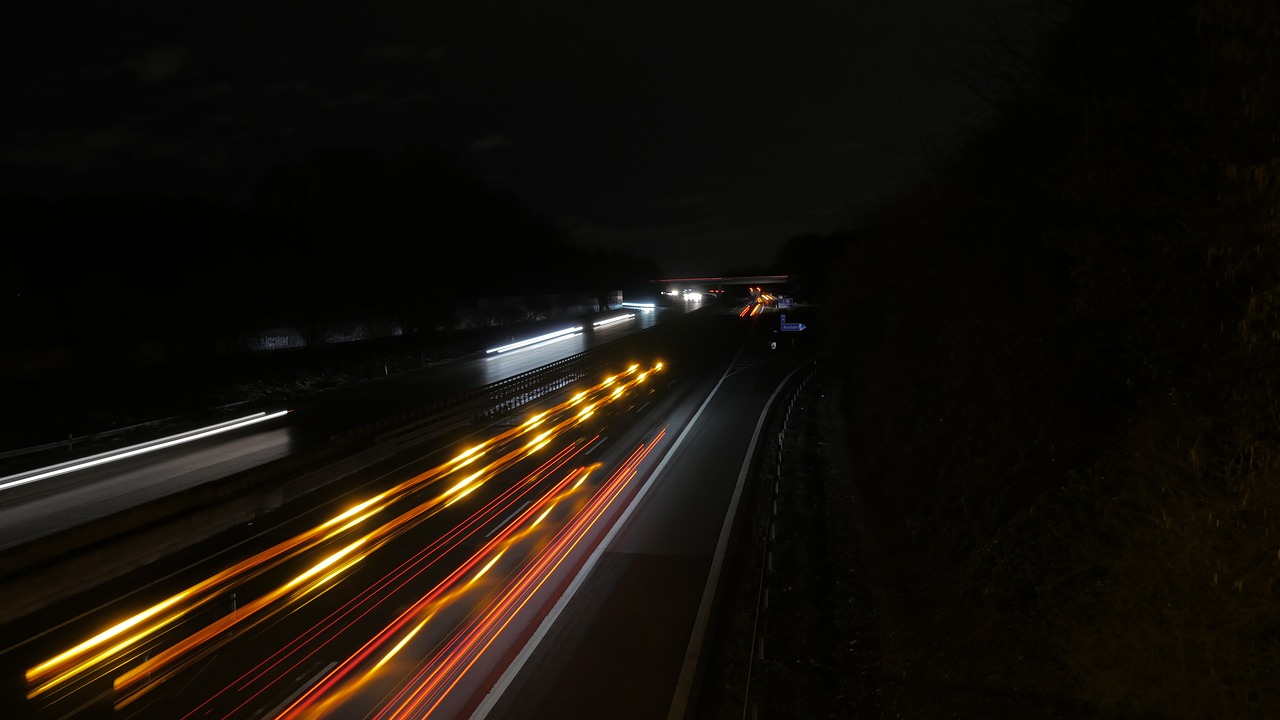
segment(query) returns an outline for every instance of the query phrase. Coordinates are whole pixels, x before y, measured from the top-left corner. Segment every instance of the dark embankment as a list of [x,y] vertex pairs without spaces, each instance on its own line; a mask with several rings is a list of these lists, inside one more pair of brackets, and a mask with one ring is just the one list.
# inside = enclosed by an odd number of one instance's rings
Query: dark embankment
[[1181,2],[1078,2],[1040,57],[1026,59],[999,101],[998,122],[942,168],[935,180],[867,214],[849,236],[850,252],[834,275],[833,357],[840,359],[846,447],[856,491],[867,503],[866,545],[875,557],[883,711],[893,717],[1113,716],[1118,717],[1267,717],[1280,708],[1280,598],[1275,589],[1280,563],[1280,260],[1279,226],[1280,7],[1250,0],[1202,0]]

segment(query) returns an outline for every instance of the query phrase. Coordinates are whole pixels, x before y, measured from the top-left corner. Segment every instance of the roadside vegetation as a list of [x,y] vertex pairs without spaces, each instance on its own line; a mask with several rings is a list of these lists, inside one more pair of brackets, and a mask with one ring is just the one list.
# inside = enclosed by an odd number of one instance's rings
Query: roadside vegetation
[[996,121],[929,181],[865,214],[851,232],[828,239],[849,249],[832,276],[831,358],[838,358],[839,414],[848,475],[826,493],[862,498],[868,523],[844,526],[867,551],[875,635],[858,639],[880,647],[879,671],[871,680],[887,717],[1273,717],[1280,714],[1280,228],[1280,5],[1260,0],[1187,0],[1123,3],[1074,1],[1038,57],[1019,57],[993,100]]
[[[761,516],[751,518],[731,581],[747,604],[726,606],[716,664],[704,695],[708,717],[742,717],[752,698],[761,718],[885,717],[890,718],[1263,718],[1280,716],[1280,140],[1280,5],[1270,0],[1077,0],[1061,6],[1061,20],[1036,55],[1007,54],[980,83],[992,120],[925,182],[863,214],[847,232],[797,239],[787,250],[827,277],[823,375],[800,428],[804,479],[780,493],[775,602],[763,663],[752,666],[763,553]],[[264,291],[263,301],[295,325],[314,325],[315,293],[367,294],[331,275],[364,259],[353,239],[382,236],[379,205],[307,205],[308,198],[348,198],[345,167],[401,179],[423,170],[348,157],[323,171],[282,170],[263,190],[259,206],[294,245],[272,266],[287,283]],[[91,283],[37,321],[41,342],[73,327],[92,339],[113,330],[99,301],[117,279],[86,266],[51,289]],[[428,246],[409,241],[395,283],[381,283],[373,266],[354,274],[367,292],[390,287],[376,309],[400,309],[407,327],[432,328],[434,307],[414,282]],[[237,397],[315,389],[317,371],[285,367],[237,386]],[[245,322],[256,303],[242,299],[224,316],[211,301],[193,309],[203,327],[230,333],[213,321]],[[449,252],[468,253],[466,224],[417,230],[454,233]],[[48,349],[43,344],[6,349],[15,369]],[[189,286],[226,290],[213,265]],[[309,254],[299,246],[314,230],[326,239]],[[334,187],[301,187],[303,175],[317,176]],[[367,377],[380,369],[362,366],[336,371]],[[583,270],[614,264],[584,257]],[[757,488],[755,512],[772,506]],[[171,277],[152,299],[182,285]]]

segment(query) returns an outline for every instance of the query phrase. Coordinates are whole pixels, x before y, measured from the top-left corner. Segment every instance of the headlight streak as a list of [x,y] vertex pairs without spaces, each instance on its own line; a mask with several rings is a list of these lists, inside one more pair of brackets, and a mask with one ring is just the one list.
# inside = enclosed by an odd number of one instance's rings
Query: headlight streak
[[[447,502],[450,504],[460,497],[462,497],[474,490],[478,486],[474,483],[477,479],[486,474],[486,470],[482,470],[468,476],[444,491],[440,497],[445,498],[449,498]],[[457,496],[451,498],[450,496]]]
[[283,599],[292,599],[310,594],[327,586],[365,557],[369,553],[356,554],[364,545],[370,545],[372,550],[391,538],[367,535],[331,554],[288,582],[240,607],[236,614],[224,616],[116,678],[113,685],[119,696],[115,705],[117,709],[123,708],[168,678],[202,658],[225,642],[233,627],[240,627],[242,631],[252,627],[266,619],[267,615],[259,616]]
[[[151,607],[61,654],[28,670],[26,674],[27,681],[35,686],[28,694],[28,698],[33,698],[94,667],[174,623],[186,613],[228,590],[233,584],[245,582],[297,556],[305,551],[337,537],[354,526],[353,516],[376,505],[381,509],[398,497],[390,490],[345,511],[309,531],[277,545],[231,567]],[[136,634],[86,659],[80,658],[124,632],[149,620],[171,607],[174,611],[141,628]],[[433,471],[416,478],[407,485],[432,476]],[[367,512],[359,517],[367,519],[373,512]],[[78,659],[76,664],[66,667]]]
[[292,411],[285,410],[272,413],[260,412],[253,415],[208,426],[207,427],[96,455],[77,461],[73,461],[0,478],[0,491],[77,471],[187,443],[274,419],[285,415]]
[[[420,717],[430,715],[499,635],[571,554],[635,476],[637,467],[667,432],[663,430],[646,446],[640,446],[627,460],[594,494],[582,509],[565,522],[545,548],[508,575],[508,581],[496,599],[486,603],[480,613],[435,654],[379,713],[378,717]],[[278,717],[282,720],[298,717],[319,717],[335,710],[374,678],[375,672],[385,661],[360,670],[377,648],[391,643],[398,650],[404,646],[403,637],[397,641],[397,634],[412,623],[412,608],[373,638],[367,646],[330,672],[323,682],[315,684]],[[548,498],[566,495],[579,487],[587,471],[569,476]],[[504,548],[517,541],[516,534],[504,533]],[[548,515],[549,506],[530,524],[530,528]],[[522,521],[532,515],[537,507],[533,507],[522,514]],[[465,566],[474,566],[479,560],[475,557]],[[486,570],[495,563],[495,559],[485,565]]]
[[[587,442],[571,445],[544,463],[519,482],[514,483],[487,504],[377,581],[367,586],[362,592],[247,672],[220,693],[232,693],[240,703],[227,717],[234,717],[262,691],[250,693],[250,688],[272,672],[278,677],[297,672],[302,663],[317,653],[329,639],[340,635],[373,610],[387,597],[399,592],[448,553],[479,532],[482,525],[506,512],[534,489],[537,479],[555,472],[592,444],[597,438]],[[198,715],[217,695],[190,711],[186,717]],[[306,645],[317,640],[321,645],[306,651]]]
[[[61,665],[97,646],[119,636],[128,630],[156,616],[185,599],[187,593],[185,592],[174,596],[163,602],[153,606],[147,610],[121,622],[43,663],[28,670],[25,677],[31,683],[35,677],[42,677]],[[46,685],[28,694],[28,698],[32,698],[44,691],[62,683],[61,680]],[[124,648],[118,645],[103,653],[106,658]]]
[[[123,696],[116,703],[117,708],[124,707],[177,672],[198,660],[226,641],[233,626],[252,627],[263,619],[254,619],[261,612],[282,610],[286,601],[293,602],[325,588],[340,575],[348,571],[371,552],[412,528],[419,522],[479,487],[478,478],[493,476],[525,453],[519,449],[509,453],[491,466],[477,472],[440,494],[385,523],[287,583],[243,606],[235,616],[225,616],[166,650],[148,659],[116,679],[114,689]],[[370,548],[364,553],[338,566],[317,581],[307,582],[343,557],[366,545]],[[130,689],[138,686],[145,677],[147,683],[136,690]]]
[[[71,661],[185,600],[198,604],[220,593],[235,581],[243,582],[249,572],[256,570],[255,575],[353,527],[425,482],[436,478],[449,470],[467,465],[480,458],[490,441],[468,449],[446,464],[352,507],[309,531],[263,552],[124,621],[83,643],[29,670],[26,675],[29,683],[37,683]],[[88,668],[100,663],[170,624],[192,607],[188,606],[179,612],[165,616],[136,635],[94,656],[59,679],[37,685],[27,697],[35,697]],[[506,436],[517,435],[516,431],[507,431]],[[507,439],[501,436],[494,440]]]
[[628,315],[614,317],[604,320],[593,322],[593,327],[598,328],[609,326],[617,323],[626,321],[635,318],[634,314],[626,314]]
[[526,565],[514,573],[498,599],[487,604],[481,614],[444,650],[431,659],[375,717],[391,720],[426,717],[436,710],[458,683],[561,566],[608,511],[635,475],[638,465],[666,434],[664,429],[649,445],[639,447],[625,463],[599,489],[586,506],[566,523],[546,549],[538,554]]
[[[165,629],[199,606],[222,594],[235,584],[247,581],[333,538],[351,526],[350,522],[334,530],[333,525],[351,518],[352,514],[368,507],[369,503],[363,503],[319,526],[237,564],[151,607],[61,654],[28,670],[26,674],[27,682],[35,686],[28,692],[28,698],[36,697],[120,654],[124,650]],[[134,626],[142,626],[135,634],[89,657],[83,657]],[[159,614],[168,608],[174,611],[163,615]],[[385,498],[383,494],[374,499]]]
[[[584,421],[600,406],[620,397],[620,390],[642,381],[648,374],[662,369],[660,362],[609,392],[606,388],[637,371],[637,365],[529,418],[526,422],[462,452],[441,465],[402,482],[307,531],[236,564],[152,606],[26,671],[30,699],[79,677],[125,661],[124,652],[168,630],[193,611],[242,584],[326,544],[336,542],[406,498],[433,485],[456,470],[476,462],[495,449],[507,452],[444,492],[359,537],[343,541],[347,544],[280,586],[240,606],[232,617],[224,617],[157,653],[148,651],[148,659],[115,678],[124,705],[226,642],[236,628],[250,628],[289,604],[327,588],[367,555],[433,513],[471,493],[488,479],[542,448],[564,432]],[[511,448],[512,441],[552,420],[553,424],[530,441]],[[580,486],[586,473],[577,473],[574,487]],[[589,403],[576,413],[570,409],[585,400]]]
[[[554,504],[549,507],[531,523],[531,527],[537,527],[555,507]],[[581,485],[582,479],[586,477],[586,473],[582,473],[579,480],[572,485],[570,489],[575,489]]]
[[551,429],[540,434],[526,444],[526,448],[533,448],[536,446],[540,447],[552,432],[554,432]]
[[396,655],[412,638],[416,636],[434,615],[428,615],[385,655],[372,667],[371,672],[375,672]]
[[468,587],[479,581],[482,576],[502,557],[503,553],[502,551],[498,551],[491,560],[487,563],[468,580],[464,587]]
[[520,341],[514,342],[507,345],[487,349],[485,354],[499,354],[513,350],[532,346],[536,344],[548,344],[578,335],[582,332],[582,328],[578,326],[572,327]]
[[342,687],[345,679],[357,670],[383,645],[393,640],[401,630],[415,623],[415,617],[425,613],[433,613],[438,610],[440,602],[492,554],[506,547],[518,535],[522,524],[561,494],[567,483],[578,473],[570,473],[548,492],[520,513],[519,517],[481,547],[428,593],[400,614],[393,622],[364,644],[361,648],[332,670],[277,717],[281,719],[292,717],[315,716],[331,706],[342,697],[355,690],[354,686]]

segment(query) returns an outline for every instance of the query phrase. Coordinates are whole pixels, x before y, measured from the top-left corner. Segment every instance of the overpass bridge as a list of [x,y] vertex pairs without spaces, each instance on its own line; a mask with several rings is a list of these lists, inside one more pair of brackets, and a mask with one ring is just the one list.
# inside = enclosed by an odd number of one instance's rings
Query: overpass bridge
[[792,278],[788,275],[746,275],[740,276],[677,277],[653,280],[652,283],[659,286],[663,295],[678,295],[688,293],[714,293],[723,292],[726,288],[744,286],[758,293],[763,289],[775,288],[787,284]]

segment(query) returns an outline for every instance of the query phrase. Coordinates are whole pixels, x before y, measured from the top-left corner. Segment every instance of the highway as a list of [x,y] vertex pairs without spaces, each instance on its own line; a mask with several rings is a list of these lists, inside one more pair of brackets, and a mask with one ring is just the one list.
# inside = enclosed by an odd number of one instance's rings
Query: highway
[[[300,407],[270,407],[265,412],[291,411],[288,415],[226,433],[62,475],[27,482],[26,473],[0,478],[0,551],[192,487],[287,456],[349,428],[372,421],[433,398],[449,396],[460,388],[481,387],[656,326],[661,317],[681,313],[685,308],[644,311],[628,310],[610,314],[621,321],[514,351],[490,354],[435,366],[426,371],[369,382],[329,394],[318,400],[303,400]],[[583,326],[583,322],[554,324],[554,330]]]
[[[696,697],[698,654],[713,612],[714,584],[762,414],[779,386],[807,357],[769,350],[758,317],[743,318],[728,308],[703,312],[650,353],[524,403],[519,413],[482,428],[419,437],[352,471],[339,492],[322,494],[256,527],[243,527],[209,545],[145,568],[90,598],[77,598],[5,630],[3,707],[34,717],[683,717]],[[274,435],[282,448],[333,432],[341,412],[327,408],[298,425],[307,407],[212,442],[237,444]],[[376,387],[345,397],[348,408],[375,408],[380,401]],[[130,472],[175,461],[137,458]],[[186,457],[211,451],[205,447],[174,451]]]
[[703,386],[691,395],[678,420],[681,431],[641,490],[626,522],[616,525],[578,579],[576,592],[559,597],[557,606],[473,713],[472,718],[563,718],[567,720],[604,717],[656,720],[694,717],[703,649],[713,625],[718,574],[731,542],[738,503],[747,489],[753,452],[768,404],[803,365],[808,356],[771,353],[757,335],[748,335],[730,364],[702,380]]

